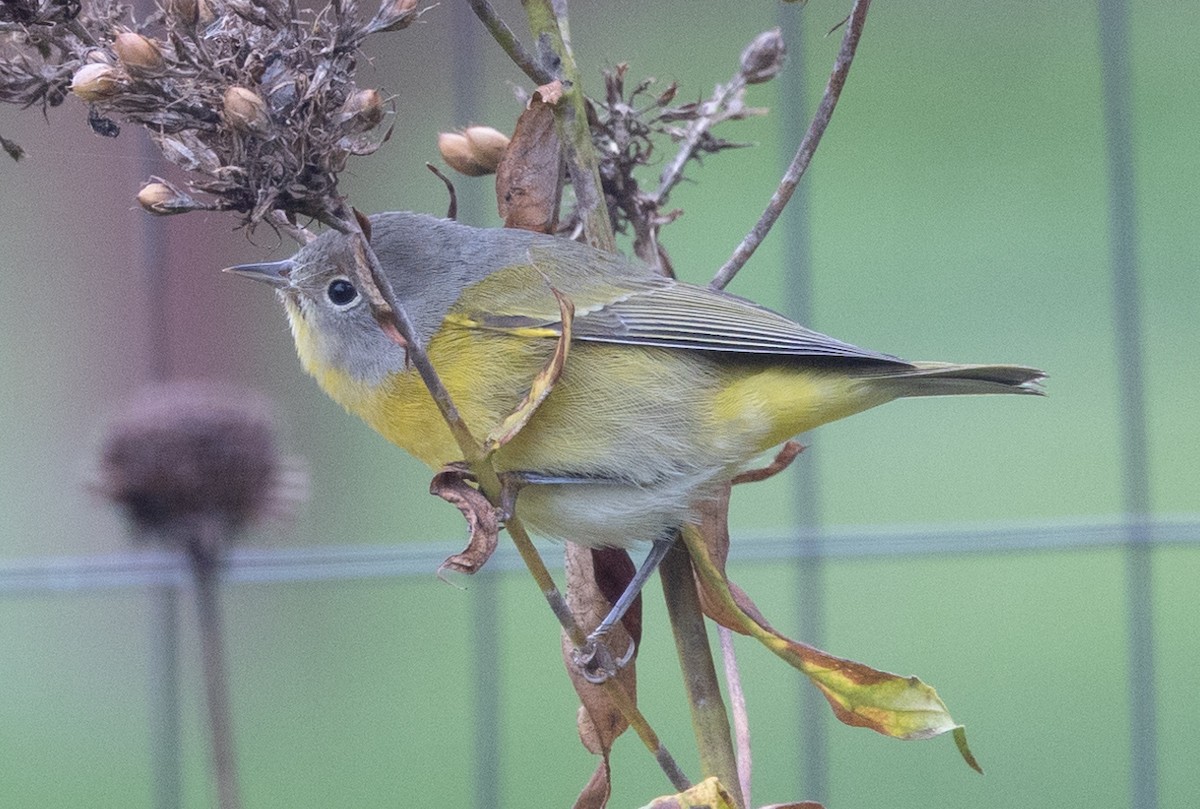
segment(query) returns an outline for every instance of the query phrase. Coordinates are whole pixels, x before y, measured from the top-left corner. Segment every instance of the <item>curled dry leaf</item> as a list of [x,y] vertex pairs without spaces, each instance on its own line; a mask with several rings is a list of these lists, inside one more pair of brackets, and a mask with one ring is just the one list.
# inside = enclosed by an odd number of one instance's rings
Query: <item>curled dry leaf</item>
[[438,572],[439,576],[447,570],[471,575],[475,573],[485,564],[496,549],[498,542],[499,522],[496,510],[483,494],[468,483],[469,474],[464,468],[451,466],[434,475],[430,485],[430,493],[452,504],[463,514],[468,526],[469,536],[468,545],[462,552],[450,556],[441,565]]
[[854,661],[837,657],[809,645],[787,638],[772,627],[746,593],[727,579],[725,569],[729,543],[727,516],[730,487],[726,487],[723,493],[699,507],[700,524],[687,526],[681,531],[692,559],[703,608],[708,617],[736,632],[752,636],[792,666],[804,673],[823,693],[838,719],[846,724],[869,728],[881,734],[905,740],[927,739],[950,731],[965,762],[978,772],[983,772],[967,745],[964,727],[955,723],[935,690],[915,677],[906,677],[874,669]]
[[491,453],[512,440],[528,422],[536,410],[549,394],[560,377],[568,355],[571,338],[574,304],[551,285],[551,291],[557,300],[560,308],[561,330],[554,352],[544,368],[536,375],[527,394],[515,410],[511,413],[489,434],[484,443],[484,451]]
[[611,767],[608,755],[604,754],[601,761],[573,805],[573,809],[604,809],[607,805],[611,792]]
[[804,450],[805,446],[794,440],[790,440],[784,443],[770,464],[762,468],[747,470],[735,476],[732,481],[733,485],[763,481],[787,469],[799,454]]
[[540,88],[530,100],[529,104],[518,119],[512,140],[506,149],[497,169],[496,190],[499,212],[507,227],[518,228],[545,233],[553,233],[557,224],[564,179],[564,156],[555,121],[552,101],[548,101]]

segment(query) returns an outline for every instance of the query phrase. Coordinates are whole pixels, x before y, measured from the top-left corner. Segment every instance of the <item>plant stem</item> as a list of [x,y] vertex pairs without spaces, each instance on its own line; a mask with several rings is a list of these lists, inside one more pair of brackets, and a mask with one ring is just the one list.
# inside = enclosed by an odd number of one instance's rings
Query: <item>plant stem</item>
[[739,783],[746,806],[752,806],[751,785],[752,763],[749,724],[745,697],[733,643],[733,632],[726,627],[718,625],[717,629],[724,665],[725,677],[730,696],[736,747],[736,758]]
[[588,243],[597,248],[609,252],[615,251],[615,240],[610,217],[599,174],[599,162],[593,144],[587,116],[586,101],[576,64],[570,48],[564,39],[562,29],[565,19],[561,23],[550,0],[522,0],[531,28],[540,48],[548,46],[558,64],[558,76],[563,86],[563,100],[554,108],[561,141],[567,145],[567,166]]
[[782,212],[808,167],[832,116],[849,72],[865,23],[871,0],[855,0],[835,63],[818,107],[790,165],[761,217],[736,249],[728,261],[718,270],[709,286],[715,289],[724,289],[762,242]]
[[727,713],[721,693],[687,548],[683,541],[677,541],[660,564],[660,576],[691,710],[693,727],[703,772],[706,777],[716,776],[741,807],[746,805],[742,793]]
[[553,81],[554,77],[539,64],[520,42],[513,31],[500,17],[488,0],[466,0],[471,8],[498,44],[519,68],[533,81],[540,85]]
[[[223,809],[239,809],[236,766],[230,702],[218,592],[218,555],[211,549],[222,547],[222,542],[205,542],[201,536],[189,544],[189,553],[197,602],[197,611],[213,764],[219,805]],[[215,531],[222,530],[214,526],[207,526],[200,530]]]

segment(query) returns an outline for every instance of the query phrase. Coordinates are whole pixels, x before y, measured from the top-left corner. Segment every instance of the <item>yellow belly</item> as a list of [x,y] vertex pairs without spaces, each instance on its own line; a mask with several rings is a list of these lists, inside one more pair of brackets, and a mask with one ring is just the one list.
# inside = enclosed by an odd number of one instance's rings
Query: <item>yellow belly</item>
[[[541,485],[525,489],[518,500],[518,512],[537,532],[590,545],[626,545],[635,540],[650,539],[685,520],[692,503],[764,451],[798,433],[885,401],[890,397],[845,374],[763,362],[737,364],[723,358],[673,350],[580,342],[573,344],[562,377],[523,430],[492,457],[497,469],[580,479],[581,483]],[[554,348],[554,341],[445,326],[431,340],[427,353],[476,439],[482,439],[517,406]],[[367,385],[300,352],[305,366],[329,395],[384,436],[436,470],[462,456],[415,370],[396,373],[377,386]]]

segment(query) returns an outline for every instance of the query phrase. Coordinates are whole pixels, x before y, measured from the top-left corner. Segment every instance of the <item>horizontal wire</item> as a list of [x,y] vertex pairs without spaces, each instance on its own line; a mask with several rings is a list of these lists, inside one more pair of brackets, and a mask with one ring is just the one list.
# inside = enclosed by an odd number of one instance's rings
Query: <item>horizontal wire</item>
[[[1119,517],[1087,521],[915,527],[828,527],[767,536],[742,536],[731,541],[731,563],[773,562],[804,557],[839,559],[1055,551],[1120,547],[1127,543],[1131,522]],[[223,579],[228,582],[265,583],[396,578],[434,575],[445,558],[458,550],[458,539],[439,542],[404,543],[396,545],[259,549],[239,548],[231,551],[224,563]],[[127,552],[66,557],[44,557],[0,562],[0,596],[152,586],[181,586],[189,580],[185,555],[161,550],[132,550]],[[1182,515],[1138,522],[1139,535],[1156,546],[1200,544],[1200,515]],[[502,544],[488,563],[488,570],[503,572],[522,569],[522,562],[514,548]]]

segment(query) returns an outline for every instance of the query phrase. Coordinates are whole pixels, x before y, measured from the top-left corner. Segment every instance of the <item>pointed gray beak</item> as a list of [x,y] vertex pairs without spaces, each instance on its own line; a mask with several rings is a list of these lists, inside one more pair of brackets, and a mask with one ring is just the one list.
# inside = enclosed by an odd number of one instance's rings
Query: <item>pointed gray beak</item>
[[280,261],[237,265],[223,269],[222,271],[266,283],[276,288],[282,289],[290,286],[290,274],[295,267],[293,259],[285,259]]

